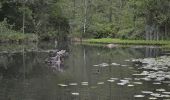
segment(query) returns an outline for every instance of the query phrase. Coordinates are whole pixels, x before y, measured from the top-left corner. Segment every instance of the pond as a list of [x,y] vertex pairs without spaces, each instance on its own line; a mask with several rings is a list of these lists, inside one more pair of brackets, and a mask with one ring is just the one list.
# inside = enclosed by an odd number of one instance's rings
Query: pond
[[[135,100],[162,99],[170,99],[170,91],[168,81],[164,83],[160,81],[150,80],[151,81],[140,80],[139,76],[134,76],[134,74],[139,74],[143,71],[140,67],[140,65],[137,66],[129,60],[133,59],[153,57],[157,57],[163,55],[164,50],[158,47],[148,46],[120,46],[110,49],[104,46],[99,46],[65,43],[63,43],[56,45],[52,43],[40,43],[32,46],[12,45],[1,45],[0,52],[0,100]],[[65,50],[69,53],[64,59],[64,63],[56,67],[47,65],[44,60],[49,57],[48,50],[55,50],[54,49]]]

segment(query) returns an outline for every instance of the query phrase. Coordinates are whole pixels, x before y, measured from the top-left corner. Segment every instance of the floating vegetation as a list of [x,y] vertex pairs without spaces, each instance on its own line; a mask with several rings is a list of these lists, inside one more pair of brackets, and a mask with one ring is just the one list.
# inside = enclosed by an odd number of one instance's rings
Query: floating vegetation
[[132,82],[135,84],[140,85],[144,84],[141,82]]
[[140,91],[144,94],[152,94],[154,92],[150,91]]
[[113,63],[110,65],[115,66],[119,66],[121,65],[117,63]]
[[112,80],[118,80],[118,78],[109,78]]
[[107,81],[112,83],[113,82],[116,80],[107,80]]
[[141,98],[145,97],[145,95],[134,95],[135,98]]
[[106,63],[105,63],[99,64],[100,67],[106,67],[110,65]]
[[86,86],[88,86],[88,82],[82,82],[81,85]]
[[67,87],[69,85],[61,84],[57,84],[62,87]]
[[77,96],[81,94],[74,92],[76,93],[71,93],[72,95]]
[[106,63],[100,63],[102,64],[94,65],[92,66],[99,67],[106,67],[110,65]]
[[74,86],[78,85],[78,83],[71,83],[68,85]]
[[103,83],[105,82],[99,82],[96,84],[101,85],[105,84]]
[[161,85],[163,83],[157,82],[153,82],[154,85]]
[[161,92],[167,91],[164,89],[156,89],[156,91]]
[[157,93],[153,93],[149,95],[156,97],[161,97],[161,94]]
[[150,97],[147,99],[154,100],[159,99],[155,97]]
[[134,87],[134,85],[133,84],[129,84],[128,87]]
[[123,67],[127,67],[129,65],[120,65]]
[[161,92],[165,94],[170,94],[170,92]]

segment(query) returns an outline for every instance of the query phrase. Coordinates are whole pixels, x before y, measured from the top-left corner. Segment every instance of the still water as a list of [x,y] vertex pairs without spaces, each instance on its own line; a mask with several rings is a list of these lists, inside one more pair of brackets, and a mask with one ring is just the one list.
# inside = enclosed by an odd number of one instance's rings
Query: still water
[[[141,94],[141,91],[150,91],[155,92],[155,90],[160,88],[165,89],[168,91],[169,87],[167,84],[161,84],[153,85],[151,81],[147,81],[135,80],[136,76],[133,76],[133,74],[142,72],[141,70],[131,62],[127,61],[130,59],[138,58],[155,57],[159,56],[163,53],[162,49],[153,47],[146,47],[136,46],[124,47],[122,46],[110,49],[103,46],[92,46],[77,44],[63,44],[55,45],[52,43],[42,43],[31,46],[23,46],[6,45],[2,45],[0,49],[0,100],[148,100],[151,96],[147,94]],[[64,63],[56,67],[52,67],[48,65],[44,62],[49,56],[48,50],[52,50],[57,49],[61,50],[64,49],[68,52],[68,56],[64,58]],[[124,85],[117,85],[122,80],[129,80],[131,83]],[[112,63],[121,64],[115,66],[111,65]],[[143,83],[141,84],[131,84],[134,82]],[[167,99],[169,98],[158,98],[158,100]],[[98,64],[103,64],[106,66],[98,66]],[[146,97],[141,97],[139,96],[143,95]],[[115,79],[113,81],[109,79]],[[140,97],[134,97],[136,95]]]

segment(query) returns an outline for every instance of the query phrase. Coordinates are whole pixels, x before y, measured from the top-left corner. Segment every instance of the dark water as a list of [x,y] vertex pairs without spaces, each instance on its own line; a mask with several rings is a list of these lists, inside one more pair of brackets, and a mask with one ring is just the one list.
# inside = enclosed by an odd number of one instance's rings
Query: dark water
[[[26,48],[23,46],[16,46],[12,45],[6,46],[1,46],[0,61],[0,100],[148,100],[148,96],[141,98],[134,98],[134,95],[142,94],[141,93],[142,90],[153,91],[158,88],[163,88],[168,89],[168,85],[153,85],[152,82],[148,82],[142,81],[144,83],[141,85],[136,85],[132,87],[128,87],[127,85],[121,86],[117,85],[120,79],[130,78],[134,79],[135,78],[132,74],[139,72],[141,71],[130,62],[124,60],[135,58],[153,57],[160,56],[162,50],[158,48],[148,47],[132,46],[134,47],[121,47],[110,49],[106,48],[102,46],[91,46],[75,44],[70,45],[66,44],[60,44],[56,46],[50,43],[40,43],[42,44],[30,46],[30,48]],[[66,49],[69,53],[68,57],[64,58],[64,64],[55,68],[51,67],[44,63],[44,60],[49,56],[48,53],[44,52],[46,50],[57,49]],[[108,63],[106,64],[116,63],[128,66],[111,66],[111,65],[104,67],[96,66],[92,66],[100,63]],[[64,87],[58,85],[61,84],[69,85],[71,83],[77,83],[77,86],[68,86]],[[111,78],[117,78],[119,79],[113,83],[106,81]],[[83,81],[86,85],[81,85]],[[104,82],[104,84],[100,84],[99,82]],[[4,50],[8,50],[8,52],[4,52]]]

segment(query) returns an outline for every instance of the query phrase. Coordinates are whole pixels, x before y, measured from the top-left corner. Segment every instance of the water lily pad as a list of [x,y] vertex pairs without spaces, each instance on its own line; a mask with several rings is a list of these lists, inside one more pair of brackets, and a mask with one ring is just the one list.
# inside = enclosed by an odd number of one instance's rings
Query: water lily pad
[[120,66],[120,64],[114,63],[110,64],[113,66]]
[[161,92],[165,94],[170,94],[170,92]]
[[140,85],[144,84],[141,82],[132,82],[135,84]]
[[163,89],[156,89],[156,91],[161,92],[165,92],[167,90]]
[[112,80],[118,80],[118,78],[109,78]]
[[155,85],[161,85],[163,83],[157,82],[152,83]]
[[145,95],[134,95],[135,98],[141,98],[145,97]]
[[81,95],[79,93],[75,92],[76,93],[70,93],[75,96]]
[[69,85],[61,84],[57,84],[62,87],[67,87]]
[[155,100],[159,98],[154,97],[150,97],[147,99],[151,100]]
[[128,87],[134,87],[134,85],[133,84],[129,84]]
[[154,92],[150,91],[140,91],[144,94],[152,94]]
[[121,85],[122,86],[127,84],[125,83],[117,83],[117,85]]
[[106,80],[109,82],[114,82],[116,80]]
[[69,85],[74,86],[78,85],[78,83],[69,83]]
[[99,82],[96,84],[101,85],[105,84],[103,83],[105,82]]

